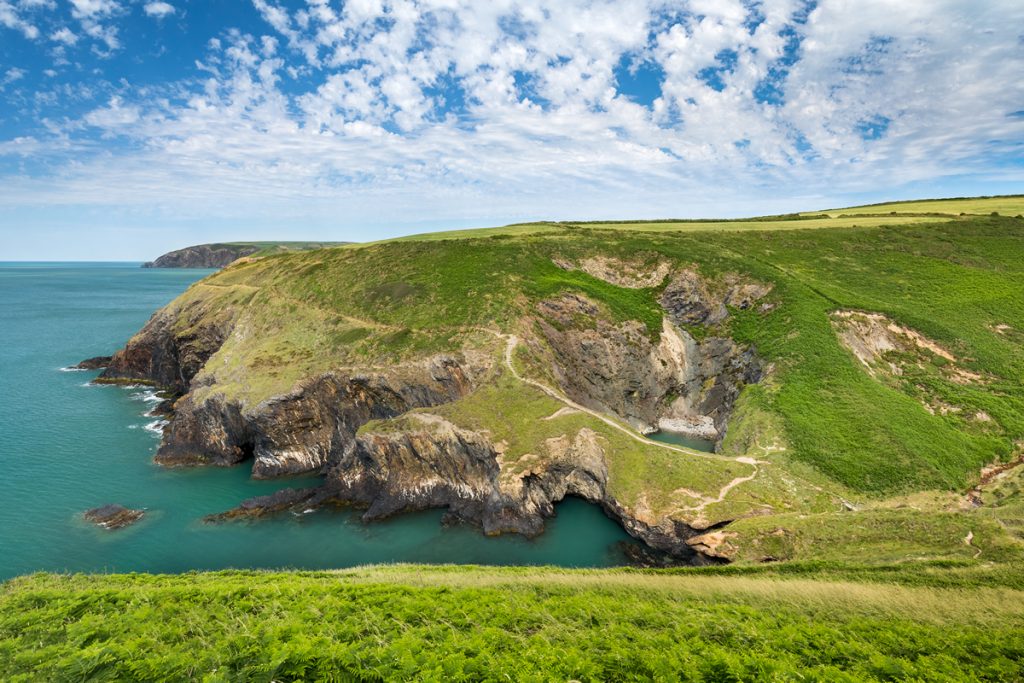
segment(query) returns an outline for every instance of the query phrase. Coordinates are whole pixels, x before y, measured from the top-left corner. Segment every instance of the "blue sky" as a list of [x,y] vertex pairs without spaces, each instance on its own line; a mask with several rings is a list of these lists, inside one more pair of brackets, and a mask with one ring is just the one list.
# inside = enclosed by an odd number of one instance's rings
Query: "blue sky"
[[143,259],[192,243],[239,239],[374,239],[420,231],[544,219],[743,216],[917,197],[1024,192],[1024,8],[1020,0],[759,0],[492,0],[338,0],[205,2],[182,0],[0,0],[0,259]]

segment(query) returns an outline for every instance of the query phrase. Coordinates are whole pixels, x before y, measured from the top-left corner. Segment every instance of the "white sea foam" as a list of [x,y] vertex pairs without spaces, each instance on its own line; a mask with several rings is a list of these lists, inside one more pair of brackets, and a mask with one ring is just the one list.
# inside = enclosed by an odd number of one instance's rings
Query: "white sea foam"
[[163,436],[163,428],[170,422],[160,419],[162,420],[155,420],[148,423],[144,426],[144,429],[158,436]]
[[[158,402],[162,400],[153,389],[146,387],[140,391],[136,391],[129,396],[134,400],[149,402]],[[142,388],[140,387],[132,387],[135,388]]]
[[83,372],[87,369],[74,366],[69,366],[67,367],[62,367],[58,369],[61,372]]

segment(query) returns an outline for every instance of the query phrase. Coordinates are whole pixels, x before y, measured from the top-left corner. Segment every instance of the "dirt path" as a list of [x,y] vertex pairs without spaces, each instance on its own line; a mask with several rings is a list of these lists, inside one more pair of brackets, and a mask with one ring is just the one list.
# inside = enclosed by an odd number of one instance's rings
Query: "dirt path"
[[767,463],[748,457],[731,458],[715,454],[706,453],[649,439],[596,411],[581,405],[564,396],[555,390],[542,383],[523,376],[514,367],[513,354],[519,340],[517,336],[512,334],[505,335],[498,332],[493,333],[506,339],[506,347],[504,353],[504,363],[515,378],[538,389],[547,395],[575,410],[583,412],[645,445],[657,447],[692,456],[731,462],[738,462],[751,465],[754,471],[748,476],[735,478],[723,487],[716,498],[704,498],[697,506],[682,508],[686,511],[701,511],[709,505],[722,502],[731,490],[741,484],[754,479],[759,473],[758,465]]

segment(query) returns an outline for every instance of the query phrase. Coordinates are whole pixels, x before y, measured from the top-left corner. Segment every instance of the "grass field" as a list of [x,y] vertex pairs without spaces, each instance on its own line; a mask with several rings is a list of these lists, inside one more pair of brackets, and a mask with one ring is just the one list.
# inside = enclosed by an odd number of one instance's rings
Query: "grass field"
[[[1024,195],[908,201],[809,212],[785,216],[724,220],[662,220],[583,221],[537,222],[485,228],[445,231],[412,235],[384,241],[426,241],[505,236],[519,236],[557,233],[564,228],[574,227],[645,232],[717,232],[803,230],[827,228],[879,227],[943,222],[962,215],[973,216],[989,215],[993,213],[1011,217],[1024,214]],[[350,245],[356,247],[380,242]]]
[[725,221],[689,220],[672,221],[668,220],[651,221],[579,222],[570,221],[529,223],[495,227],[437,232],[412,235],[379,242],[353,244],[348,248],[358,248],[383,242],[404,241],[432,241],[503,236],[549,235],[579,228],[643,232],[724,232],[800,230],[853,227],[873,227],[942,222],[951,218],[918,216],[856,216],[829,218],[794,218],[774,220],[729,220]]
[[930,213],[954,215],[988,215],[994,212],[1004,216],[1014,216],[1024,214],[1024,195],[1014,195],[1010,196],[962,198],[896,202],[827,210],[813,213],[826,213],[832,216],[867,214],[884,214],[892,212],[909,214],[920,213]]
[[143,680],[262,681],[414,680],[437,681],[765,681],[1012,681],[1024,676],[1024,594],[1020,572],[974,564],[923,565],[864,569],[817,565],[765,571],[691,570],[666,573],[643,571],[391,566],[313,573],[222,572],[176,576],[29,576],[5,584],[0,593],[0,673],[5,681]]

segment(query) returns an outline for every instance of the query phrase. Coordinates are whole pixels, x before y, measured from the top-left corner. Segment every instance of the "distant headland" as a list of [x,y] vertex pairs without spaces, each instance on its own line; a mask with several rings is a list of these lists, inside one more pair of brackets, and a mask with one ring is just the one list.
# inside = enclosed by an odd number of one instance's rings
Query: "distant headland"
[[346,242],[337,242],[273,241],[271,242],[237,242],[194,245],[166,253],[154,260],[143,264],[142,268],[222,268],[242,257],[260,257],[280,253],[311,250],[346,244]]

